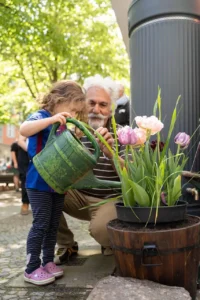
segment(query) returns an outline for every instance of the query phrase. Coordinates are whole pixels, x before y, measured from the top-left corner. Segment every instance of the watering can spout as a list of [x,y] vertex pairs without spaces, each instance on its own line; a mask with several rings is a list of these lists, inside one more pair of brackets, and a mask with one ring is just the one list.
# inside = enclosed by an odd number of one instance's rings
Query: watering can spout
[[68,189],[81,189],[100,188],[114,188],[118,189],[121,188],[121,182],[117,181],[99,180],[101,179],[96,178],[92,171],[90,170],[81,178],[76,182],[71,185]]

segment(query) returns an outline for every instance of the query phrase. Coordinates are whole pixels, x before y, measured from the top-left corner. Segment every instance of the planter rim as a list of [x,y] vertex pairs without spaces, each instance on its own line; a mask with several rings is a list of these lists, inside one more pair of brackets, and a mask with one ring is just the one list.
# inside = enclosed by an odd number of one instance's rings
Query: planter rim
[[199,0],[152,0],[154,1],[148,0],[133,0],[132,4],[129,6],[128,15],[128,25],[129,37],[130,37],[132,30],[139,25],[146,22],[156,18],[169,16],[178,15],[196,18],[200,19],[200,9]]
[[[188,228],[195,227],[198,225],[200,225],[200,217],[191,215],[187,215],[190,217],[194,219],[198,219],[198,222],[194,224],[186,224],[184,227],[178,228],[163,229],[159,230],[151,230],[151,228],[150,227],[149,231],[142,231],[140,228],[140,231],[136,230],[138,229],[132,230],[126,230],[126,232],[133,232],[138,235],[145,232],[146,234],[150,234],[153,235],[159,233],[157,232],[162,233],[164,234],[170,232],[168,231],[172,231],[175,232],[180,231],[184,228]],[[112,228],[112,226],[110,224],[111,220],[107,225],[107,228]],[[141,225],[141,229],[143,227],[145,227],[145,224],[143,223],[137,223]],[[118,229],[115,228],[116,231],[120,231],[122,230]]]
[[[178,207],[188,205],[188,202],[183,200],[179,200],[179,204],[177,204],[172,206],[168,206],[162,205],[164,206],[157,206],[159,207],[157,208],[162,207],[162,209],[172,207]],[[149,209],[152,207],[145,207],[137,206],[133,207],[132,206],[128,206],[129,207],[131,207],[134,209],[150,208]],[[115,205],[123,206],[125,207],[123,204],[123,202],[116,202]],[[153,207],[152,208],[152,209],[156,209],[156,206],[155,206]]]
[[118,220],[126,223],[141,224],[145,225],[146,224],[155,224],[159,225],[160,224],[178,222],[182,221],[186,219],[187,209],[187,202],[179,200],[179,204],[172,206],[162,206],[158,207],[158,214],[155,213],[157,213],[157,209],[156,207],[150,208],[152,207],[138,207],[124,206],[123,202],[115,203],[115,205],[117,213],[117,218]]

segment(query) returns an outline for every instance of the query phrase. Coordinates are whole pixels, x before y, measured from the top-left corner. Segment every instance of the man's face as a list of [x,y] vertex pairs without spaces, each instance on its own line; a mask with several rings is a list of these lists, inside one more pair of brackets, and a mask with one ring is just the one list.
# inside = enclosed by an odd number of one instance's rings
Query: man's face
[[98,87],[92,87],[90,88],[89,88],[86,94],[86,100],[88,111],[88,122],[90,126],[94,129],[98,129],[100,127],[106,127],[107,122],[110,117],[112,113],[112,109],[111,105],[112,105],[111,99],[107,92],[102,88]]

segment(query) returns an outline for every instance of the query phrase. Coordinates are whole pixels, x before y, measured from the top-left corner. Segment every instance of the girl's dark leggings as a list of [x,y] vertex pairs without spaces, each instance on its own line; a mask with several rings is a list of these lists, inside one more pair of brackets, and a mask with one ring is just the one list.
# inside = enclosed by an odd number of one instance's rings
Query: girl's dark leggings
[[64,200],[64,195],[60,194],[40,191],[32,189],[27,189],[28,196],[31,206],[33,214],[33,221],[32,226],[28,235],[27,244],[27,265],[26,272],[30,274],[32,272],[41,266],[41,262],[40,255],[42,250],[42,264],[43,266],[49,262],[53,262],[54,258],[54,254],[56,242],[56,238],[59,221],[62,212]]

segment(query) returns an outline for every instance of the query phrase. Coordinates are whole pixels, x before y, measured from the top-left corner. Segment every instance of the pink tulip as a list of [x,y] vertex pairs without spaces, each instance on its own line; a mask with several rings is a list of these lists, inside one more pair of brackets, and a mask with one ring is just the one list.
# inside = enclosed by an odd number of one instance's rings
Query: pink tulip
[[124,126],[126,127],[120,128],[117,132],[118,138],[120,143],[124,145],[134,145],[136,144],[138,139],[136,134],[132,128],[128,126]]
[[190,136],[184,132],[180,132],[175,136],[174,141],[175,143],[181,146],[182,150],[183,149],[187,148],[190,142]]
[[138,139],[137,141],[137,145],[141,145],[145,143],[147,138],[146,133],[146,131],[140,128],[136,128],[138,127],[134,128],[133,130],[135,133]]
[[164,126],[164,125],[157,117],[153,116],[149,117],[145,116],[142,117],[140,116],[136,117],[135,116],[135,120],[138,127],[144,130],[146,130],[150,131],[150,134],[153,135],[161,131]]

